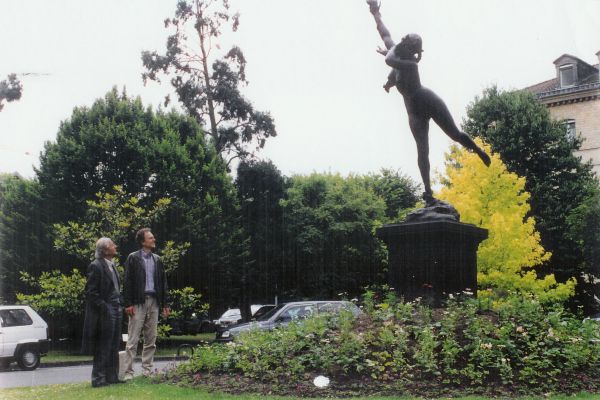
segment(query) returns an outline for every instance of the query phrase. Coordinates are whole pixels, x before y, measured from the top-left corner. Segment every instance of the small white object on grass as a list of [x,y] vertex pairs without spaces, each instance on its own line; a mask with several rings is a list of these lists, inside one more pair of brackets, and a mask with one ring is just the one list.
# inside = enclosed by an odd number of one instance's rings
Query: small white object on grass
[[321,376],[317,376],[313,381],[314,385],[319,388],[323,388],[328,386],[330,382],[329,378],[328,378],[324,376],[320,375]]

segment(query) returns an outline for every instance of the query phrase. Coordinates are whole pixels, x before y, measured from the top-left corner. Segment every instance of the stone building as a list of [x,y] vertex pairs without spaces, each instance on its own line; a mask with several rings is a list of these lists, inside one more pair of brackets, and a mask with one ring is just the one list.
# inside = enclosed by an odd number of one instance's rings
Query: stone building
[[[567,129],[566,135],[579,135],[584,139],[581,148],[576,154],[585,162],[591,159],[596,173],[600,178],[600,69],[599,64],[591,65],[576,57],[568,54],[564,54],[554,61],[556,69],[556,76],[549,80],[536,84],[525,89],[535,94],[539,101],[547,106],[553,118],[566,121]],[[600,61],[600,50],[596,55]]]

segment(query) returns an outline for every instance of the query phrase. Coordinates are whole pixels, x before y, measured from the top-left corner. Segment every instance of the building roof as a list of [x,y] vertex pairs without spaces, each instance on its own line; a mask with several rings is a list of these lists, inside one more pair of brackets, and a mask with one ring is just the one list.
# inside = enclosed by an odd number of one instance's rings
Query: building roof
[[[561,102],[567,100],[570,102],[581,96],[583,96],[579,101],[590,99],[589,92],[591,90],[595,93],[593,97],[597,99],[597,92],[600,87],[600,68],[599,64],[591,65],[577,57],[567,54],[563,54],[554,61],[556,68],[556,76],[552,78],[525,88],[523,89],[535,95],[545,103],[553,103],[560,100]],[[560,75],[565,67],[570,65],[575,66],[576,71],[574,72],[576,81],[574,85],[570,85],[561,87]],[[600,51],[597,55],[600,57]]]

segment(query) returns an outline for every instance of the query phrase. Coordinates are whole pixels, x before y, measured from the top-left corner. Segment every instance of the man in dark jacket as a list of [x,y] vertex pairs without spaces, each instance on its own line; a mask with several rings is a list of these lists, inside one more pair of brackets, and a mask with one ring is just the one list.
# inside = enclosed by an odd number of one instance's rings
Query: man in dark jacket
[[82,349],[83,354],[94,354],[91,382],[93,387],[99,387],[121,382],[118,380],[119,364],[119,345],[121,338],[121,327],[123,308],[123,302],[120,293],[120,281],[112,258],[116,255],[116,246],[111,239],[104,237],[98,240],[96,244],[95,260],[87,268],[87,282],[85,288],[86,305]]
[[125,263],[124,293],[125,311],[129,317],[128,332],[128,341],[126,346],[125,363],[125,380],[133,379],[133,358],[135,357],[140,334],[143,330],[144,342],[142,356],[143,375],[151,374],[153,367],[153,359],[156,348],[156,341],[159,310],[162,310],[164,317],[168,316],[170,309],[166,306],[168,289],[163,264],[160,258],[151,252],[155,249],[155,238],[149,228],[143,228],[136,233],[136,240],[142,249],[130,254]]

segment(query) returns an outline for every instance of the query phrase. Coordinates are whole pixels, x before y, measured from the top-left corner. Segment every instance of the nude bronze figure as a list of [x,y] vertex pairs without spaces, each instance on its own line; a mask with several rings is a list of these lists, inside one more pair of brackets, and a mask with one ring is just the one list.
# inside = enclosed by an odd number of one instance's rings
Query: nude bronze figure
[[383,40],[385,48],[378,48],[377,52],[385,56],[385,61],[392,69],[384,86],[386,92],[394,85],[403,97],[409,120],[409,125],[417,146],[418,164],[425,191],[423,197],[427,206],[432,206],[436,201],[433,196],[430,182],[429,141],[428,135],[430,118],[452,139],[468,149],[476,153],[486,165],[490,165],[490,157],[473,141],[470,136],[460,130],[455,123],[446,105],[441,98],[431,90],[421,85],[418,68],[423,53],[421,36],[414,34],[409,34],[403,37],[400,43],[395,44],[388,29],[383,24],[380,11],[380,6],[377,0],[367,0],[370,11],[375,20],[378,32]]

